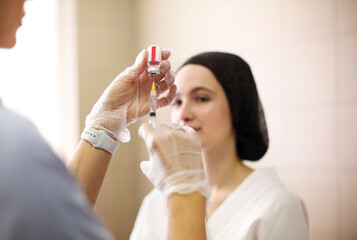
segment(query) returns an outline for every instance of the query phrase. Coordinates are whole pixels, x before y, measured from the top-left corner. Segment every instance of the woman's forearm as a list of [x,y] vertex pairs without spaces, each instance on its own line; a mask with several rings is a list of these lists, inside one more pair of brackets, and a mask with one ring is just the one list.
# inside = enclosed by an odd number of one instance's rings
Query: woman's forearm
[[205,208],[206,198],[197,192],[181,195],[177,194],[173,194],[169,197],[168,204],[169,221],[168,240],[191,240],[200,240],[206,239],[205,216]]
[[78,180],[88,199],[93,206],[94,206],[96,202],[103,182],[111,159],[112,155],[104,150],[93,147],[90,143],[82,139],[81,140],[71,160],[68,167]]

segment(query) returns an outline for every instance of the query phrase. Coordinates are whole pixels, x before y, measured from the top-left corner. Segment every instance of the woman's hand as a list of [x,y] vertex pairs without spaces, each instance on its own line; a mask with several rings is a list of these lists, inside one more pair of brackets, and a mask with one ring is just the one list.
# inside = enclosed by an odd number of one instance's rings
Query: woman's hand
[[191,127],[181,127],[177,124],[172,124],[171,126],[163,125],[157,128],[153,128],[150,124],[144,123],[139,129],[139,134],[145,141],[150,157],[150,161],[143,161],[140,166],[143,172],[154,185],[165,195],[166,201],[170,195],[174,193],[183,194],[198,192],[208,199],[211,191],[206,179],[202,160],[200,140],[196,132]]
[[[86,120],[86,127],[93,127],[99,129],[105,130],[108,135],[117,140],[124,142],[130,141],[130,134],[126,127],[133,122],[149,113],[149,99],[152,82],[152,78],[147,74],[147,62],[148,54],[147,50],[143,50],[137,57],[135,63],[117,76],[113,82],[109,85],[95,105]],[[157,108],[166,106],[172,102],[176,92],[176,87],[174,84],[174,74],[170,71],[171,65],[168,59],[171,53],[167,50],[163,50],[162,55],[162,60],[160,64],[160,74],[154,76],[154,80],[157,85],[157,93],[158,95]],[[169,90],[165,96],[162,96],[166,90]]]

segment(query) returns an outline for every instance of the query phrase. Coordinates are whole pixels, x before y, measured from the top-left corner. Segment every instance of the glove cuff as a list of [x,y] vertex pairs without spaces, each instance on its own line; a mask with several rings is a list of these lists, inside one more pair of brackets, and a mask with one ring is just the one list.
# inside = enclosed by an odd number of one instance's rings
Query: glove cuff
[[171,182],[174,178],[176,182],[176,179],[180,179],[179,181],[183,179],[182,177],[183,175],[185,179],[188,175],[189,176],[196,178],[199,178],[195,181],[183,182],[184,183],[174,184],[168,184],[172,186],[166,186],[166,187],[162,189],[164,195],[165,201],[166,202],[171,194],[175,193],[182,194],[188,194],[196,191],[206,198],[206,209],[208,209],[209,203],[209,199],[211,195],[212,191],[205,176],[204,170],[202,169],[190,169],[192,170],[187,170],[176,173],[170,176],[169,179],[166,179],[166,183]]
[[203,180],[205,181],[202,181],[194,183],[182,184],[174,186],[171,187],[165,190],[164,193],[165,197],[168,198],[171,194],[175,193],[182,194],[188,194],[196,191],[198,192],[208,200],[211,194],[211,189],[209,185],[207,180]]
[[124,129],[120,131],[117,135],[117,137],[119,141],[124,143],[129,142],[131,138],[130,131],[126,128],[124,128]]

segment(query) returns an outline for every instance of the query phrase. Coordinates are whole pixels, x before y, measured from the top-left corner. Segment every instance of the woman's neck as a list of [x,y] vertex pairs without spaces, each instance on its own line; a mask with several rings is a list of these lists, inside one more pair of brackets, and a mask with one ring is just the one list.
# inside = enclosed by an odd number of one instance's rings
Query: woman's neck
[[233,191],[253,170],[244,165],[239,158],[236,152],[236,147],[234,141],[229,141],[229,142],[213,148],[207,148],[203,149],[203,159],[205,167],[207,178],[211,187],[213,191]]

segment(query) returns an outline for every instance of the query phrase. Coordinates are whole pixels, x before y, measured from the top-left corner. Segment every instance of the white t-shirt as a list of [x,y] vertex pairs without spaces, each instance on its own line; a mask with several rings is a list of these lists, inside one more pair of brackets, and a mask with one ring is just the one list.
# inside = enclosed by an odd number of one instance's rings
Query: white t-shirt
[[[300,198],[293,194],[282,185],[274,169],[267,168],[255,170],[227,198],[208,220],[207,225],[207,237],[211,240],[232,240],[236,239],[243,240],[257,239],[288,240],[292,239],[301,240],[309,239],[307,213],[304,205]],[[136,220],[135,225],[130,238],[132,240],[157,240],[166,239],[168,227],[168,219],[165,213],[165,209],[163,197],[159,191],[155,189],[145,197]]]

